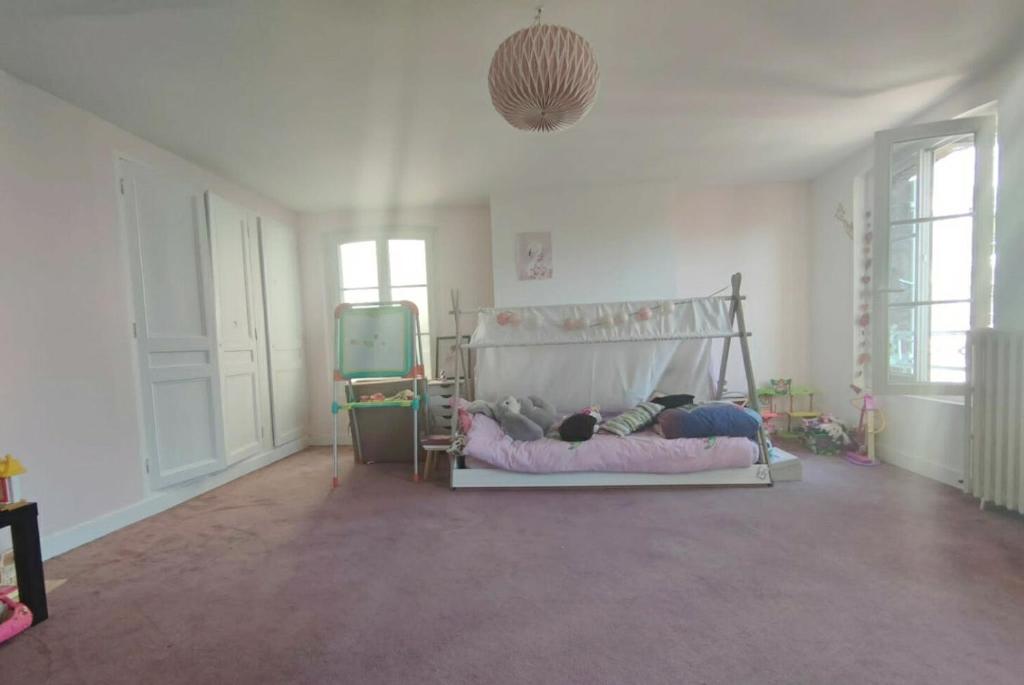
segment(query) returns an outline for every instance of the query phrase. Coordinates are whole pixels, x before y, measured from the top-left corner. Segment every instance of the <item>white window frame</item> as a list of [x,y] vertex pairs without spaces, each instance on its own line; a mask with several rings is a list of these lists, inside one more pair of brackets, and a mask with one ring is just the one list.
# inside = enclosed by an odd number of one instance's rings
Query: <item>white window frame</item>
[[[339,257],[339,248],[342,243],[373,241],[377,242],[377,270],[380,301],[388,301],[391,293],[389,256],[386,241],[396,239],[424,240],[426,255],[428,312],[427,331],[421,333],[425,350],[433,350],[432,344],[436,333],[438,320],[433,248],[435,228],[405,228],[397,227],[392,228],[348,230],[331,232],[324,236],[326,307],[328,324],[326,334],[329,339],[327,346],[329,368],[333,369],[335,361],[333,336],[334,329],[332,324],[335,308],[341,301],[341,267]],[[436,361],[431,358],[431,372]]]
[[[894,144],[930,138],[953,137],[973,133],[975,152],[974,197],[972,236],[973,247],[970,328],[991,326],[992,285],[993,279],[991,258],[995,210],[993,180],[996,123],[994,116],[978,116],[929,123],[878,132],[875,137],[873,238],[874,286],[871,328],[873,332],[872,356],[873,388],[877,394],[927,395],[965,395],[966,383],[918,381],[906,382],[892,381],[889,371],[889,299],[894,290],[889,287],[891,151]],[[923,217],[937,219],[944,217]]]

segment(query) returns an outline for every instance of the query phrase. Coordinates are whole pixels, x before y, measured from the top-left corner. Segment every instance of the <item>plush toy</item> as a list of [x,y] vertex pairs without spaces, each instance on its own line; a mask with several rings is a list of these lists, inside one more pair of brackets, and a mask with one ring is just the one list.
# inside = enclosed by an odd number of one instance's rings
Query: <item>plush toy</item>
[[479,400],[469,403],[465,410],[470,414],[481,414],[493,419],[499,423],[506,434],[514,439],[529,441],[543,437],[553,426],[557,417],[555,409],[551,404],[539,397],[517,398],[510,395],[495,405]]
[[482,400],[476,400],[471,402],[465,407],[465,411],[469,414],[473,415],[477,414],[481,414],[493,419],[495,418],[494,405]]
[[579,413],[568,416],[561,424],[558,429],[558,434],[560,439],[567,442],[579,442],[589,440],[593,435],[597,427],[597,421],[595,417],[588,414]]
[[598,407],[592,406],[565,418],[558,427],[558,435],[561,440],[569,442],[579,442],[589,440],[598,429],[602,418]]
[[539,426],[545,434],[552,427],[556,420],[557,416],[555,408],[547,401],[536,396],[530,396],[524,399],[518,398],[521,406],[520,412]]
[[495,405],[494,414],[495,418],[505,433],[514,440],[527,441],[534,441],[543,437],[545,431],[536,423],[521,412],[522,405],[518,399],[510,395]]

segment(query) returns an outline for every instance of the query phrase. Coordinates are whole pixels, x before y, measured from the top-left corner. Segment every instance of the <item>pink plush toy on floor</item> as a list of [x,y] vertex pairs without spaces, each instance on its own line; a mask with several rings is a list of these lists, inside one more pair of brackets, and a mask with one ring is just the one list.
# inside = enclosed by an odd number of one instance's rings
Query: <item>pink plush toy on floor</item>
[[16,588],[4,585],[0,590],[0,606],[6,607],[6,612],[0,612],[0,615],[7,614],[0,623],[0,644],[27,630],[32,624],[33,618],[31,610],[25,605],[12,599],[10,595]]

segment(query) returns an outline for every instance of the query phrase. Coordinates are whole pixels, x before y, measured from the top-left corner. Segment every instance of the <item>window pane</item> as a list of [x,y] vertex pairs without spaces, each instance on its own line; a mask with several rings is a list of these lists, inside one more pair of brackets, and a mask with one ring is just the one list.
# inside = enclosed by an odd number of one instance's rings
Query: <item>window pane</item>
[[966,379],[966,333],[933,333],[930,342],[929,381],[963,383]]
[[388,241],[388,245],[390,269],[390,281],[392,286],[422,285],[427,283],[427,276],[425,240],[411,239],[393,239]]
[[913,382],[916,378],[916,320],[914,307],[902,307],[889,309],[889,379],[893,382]]
[[408,300],[413,302],[417,307],[419,311],[419,324],[421,333],[425,333],[429,332],[429,307],[427,289],[424,285],[416,287],[408,287],[392,288],[392,297],[394,301]]
[[930,329],[933,333],[962,333],[970,330],[970,302],[955,303],[932,305],[928,306],[930,318]]
[[973,133],[954,137],[947,136],[902,142],[892,146],[890,161],[891,178],[890,185],[890,221],[898,221],[970,213],[973,207],[974,181],[974,152]]
[[342,291],[342,302],[354,304],[380,302],[379,290],[375,288],[370,289],[350,289]]
[[931,216],[943,216],[970,213],[973,209],[975,158],[975,151],[972,134],[957,138],[937,147],[933,152]]
[[433,378],[433,366],[431,340],[429,333],[420,335],[423,358],[424,374],[426,378]]
[[339,256],[341,283],[341,287],[345,289],[354,288],[375,288],[379,285],[377,270],[377,250],[375,241],[361,241],[357,242],[344,243],[339,246]]
[[970,302],[931,305],[894,306],[889,308],[889,377],[891,382],[963,382],[965,365],[965,333],[970,327]]
[[916,143],[905,143],[894,145],[892,149],[890,193],[890,221],[896,221],[915,218],[919,217],[918,197],[920,150],[916,147]]
[[919,227],[916,223],[891,226],[890,235],[889,264],[889,277],[887,287],[890,291],[888,296],[890,303],[910,302],[917,299],[918,283],[918,270],[919,248],[918,233]]
[[972,290],[971,286],[973,253],[972,235],[973,223],[971,216],[955,219],[933,222],[930,227],[931,235],[931,260],[930,267],[931,287],[930,300],[970,299]]
[[915,301],[966,300],[971,298],[973,247],[973,221],[970,216],[952,219],[895,225],[890,230],[889,278],[887,283],[889,304],[897,304]]

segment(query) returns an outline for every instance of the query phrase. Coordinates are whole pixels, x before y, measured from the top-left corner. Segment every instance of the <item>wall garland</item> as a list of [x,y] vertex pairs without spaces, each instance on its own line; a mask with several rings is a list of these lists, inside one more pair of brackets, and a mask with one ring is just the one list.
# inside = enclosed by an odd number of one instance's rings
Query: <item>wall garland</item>
[[857,318],[855,322],[858,333],[854,378],[856,385],[870,386],[871,342],[871,331],[872,271],[873,231],[871,212],[865,211],[864,231],[861,240],[861,273],[859,277]]

